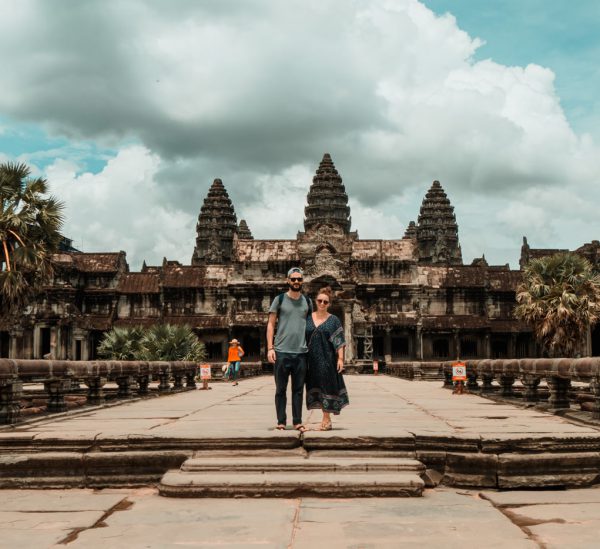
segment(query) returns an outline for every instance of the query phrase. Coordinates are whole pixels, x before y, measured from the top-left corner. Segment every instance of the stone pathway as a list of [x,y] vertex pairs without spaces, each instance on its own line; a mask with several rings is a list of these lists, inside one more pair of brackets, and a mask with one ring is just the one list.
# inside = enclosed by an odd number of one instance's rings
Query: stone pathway
[[[531,409],[522,409],[472,395],[452,395],[450,391],[441,388],[441,382],[413,382],[385,376],[346,376],[351,403],[334,422],[334,430],[329,432],[310,431],[304,438],[379,436],[450,436],[466,440],[495,439],[503,437],[524,438],[550,436],[560,438],[600,434],[600,430],[593,427],[576,425],[562,418]],[[298,433],[290,429],[280,432],[274,430],[274,384],[271,376],[245,379],[236,387],[222,383],[214,383],[212,391],[192,391],[159,398],[153,398],[42,421],[14,428],[4,427],[0,429],[0,439],[19,437],[38,440],[55,439],[95,439],[139,436],[158,438],[204,438],[299,437]],[[310,428],[318,428],[321,412],[311,411],[304,416]]]
[[109,548],[244,547],[289,548],[356,548],[439,547],[463,549],[467,547],[505,548],[596,548],[600,522],[600,488],[550,492],[483,492],[439,489],[426,491],[423,498],[395,499],[262,499],[256,500],[174,499],[158,497],[153,489],[93,491],[89,490],[1,491],[2,509],[0,513],[0,546],[15,549],[37,547]]

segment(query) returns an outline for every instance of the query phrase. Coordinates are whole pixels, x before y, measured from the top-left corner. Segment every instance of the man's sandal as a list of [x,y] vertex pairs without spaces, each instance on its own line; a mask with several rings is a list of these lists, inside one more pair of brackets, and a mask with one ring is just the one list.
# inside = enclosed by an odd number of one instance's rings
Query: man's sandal
[[307,428],[302,424],[297,424],[299,425],[295,425],[294,428],[302,433],[306,432],[307,430]]
[[282,431],[286,429],[286,426],[281,424],[279,424],[276,426],[276,430],[278,430]]

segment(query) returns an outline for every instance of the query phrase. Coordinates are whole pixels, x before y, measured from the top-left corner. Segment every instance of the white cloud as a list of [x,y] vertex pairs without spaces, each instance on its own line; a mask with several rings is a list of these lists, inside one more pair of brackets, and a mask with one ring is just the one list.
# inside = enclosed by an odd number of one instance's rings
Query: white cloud
[[195,219],[190,214],[161,203],[159,190],[154,178],[160,163],[160,159],[142,146],[131,146],[122,150],[108,162],[104,170],[98,174],[84,173],[78,175],[79,167],[66,159],[57,159],[47,170],[47,176],[51,184],[51,192],[66,203],[66,222],[63,233],[74,240],[75,247],[81,246],[84,251],[109,251],[126,250],[131,269],[139,269],[144,258],[150,264],[160,264],[164,255],[188,263],[193,252]]
[[[483,41],[462,31],[452,15],[437,16],[417,0],[313,1],[182,2],[175,5],[137,1],[89,2],[62,7],[44,2],[5,2],[18,12],[0,24],[0,61],[6,69],[0,73],[0,114],[42,124],[75,140],[81,137],[118,145],[123,138],[139,140],[145,148],[123,149],[101,174],[77,174],[77,168],[55,162],[47,177],[63,177],[59,193],[77,206],[69,209],[69,227],[99,248],[124,248],[134,257],[165,255],[189,261],[194,235],[193,223],[203,196],[214,177],[222,177],[240,217],[246,217],[254,236],[291,238],[302,228],[304,200],[322,152],[331,152],[350,194],[354,226],[362,237],[402,237],[406,221],[417,218],[420,201],[434,178],[440,180],[456,208],[465,260],[484,252],[495,261],[516,261],[522,234],[529,234],[532,246],[549,241],[556,247],[572,246],[599,236],[600,222],[589,204],[598,202],[600,177],[600,150],[591,137],[574,133],[555,93],[553,71],[538,65],[508,67],[489,60],[474,62],[473,55]],[[138,237],[144,216],[164,224],[165,231]],[[92,212],[84,203],[92,195],[101,210]],[[87,223],[91,216],[101,227],[91,235]],[[87,220],[76,218],[81,208],[88,212]],[[175,237],[166,236],[185,227],[190,230]],[[514,242],[513,257],[506,252]]]

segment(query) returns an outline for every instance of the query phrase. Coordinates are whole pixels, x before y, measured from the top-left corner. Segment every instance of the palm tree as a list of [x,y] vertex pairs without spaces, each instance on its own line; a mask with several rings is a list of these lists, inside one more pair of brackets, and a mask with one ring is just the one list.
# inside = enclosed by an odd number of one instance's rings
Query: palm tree
[[28,295],[43,282],[47,279],[52,272],[51,255],[57,250],[61,237],[60,231],[63,221],[63,204],[52,196],[46,197],[48,186],[46,180],[40,178],[30,179],[30,169],[24,164],[8,162],[0,164],[0,299],[1,311],[9,312],[22,305]]
[[158,324],[153,326],[145,333],[142,341],[143,353],[143,357],[147,360],[182,361],[194,361],[198,362],[204,360],[206,355],[204,344],[200,342],[190,327],[185,325],[179,326],[164,324]]
[[591,264],[584,258],[574,253],[558,253],[554,255],[532,260],[525,268],[523,274],[523,281],[517,290],[515,316],[531,324],[538,339],[551,356],[560,356],[571,357],[583,350],[588,331],[599,319],[600,311],[600,276],[594,273]]
[[139,327],[127,328],[123,328],[115,327],[105,334],[98,348],[98,355],[102,358],[117,360],[140,360],[143,352],[142,341],[144,334],[143,328]]

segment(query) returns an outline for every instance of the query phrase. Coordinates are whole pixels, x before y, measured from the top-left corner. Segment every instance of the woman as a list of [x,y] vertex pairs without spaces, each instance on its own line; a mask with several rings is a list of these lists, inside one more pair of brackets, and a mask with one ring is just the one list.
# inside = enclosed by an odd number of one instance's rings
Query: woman
[[231,381],[232,379],[232,386],[238,386],[237,378],[240,370],[240,362],[242,357],[244,356],[244,352],[237,339],[233,339],[229,342],[228,359],[229,367],[228,372],[228,376]]
[[320,290],[316,298],[316,310],[308,317],[306,325],[306,337],[308,349],[308,368],[306,386],[307,390],[306,397],[308,409],[321,409],[323,413],[321,430],[332,430],[331,414],[338,415],[343,407],[349,404],[349,400],[342,373],[344,369],[344,356],[345,342],[343,326],[338,318],[328,312],[332,297],[332,290],[327,287]]

